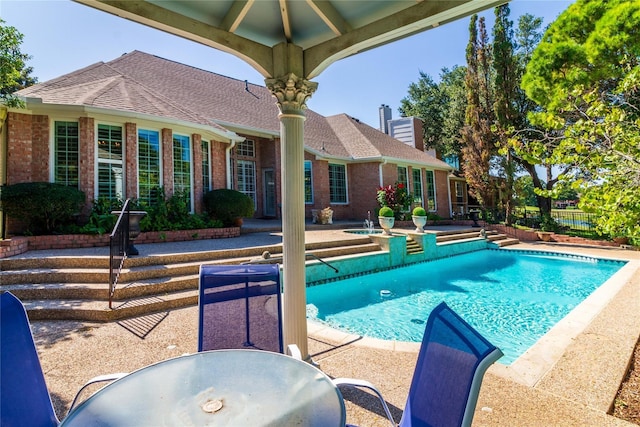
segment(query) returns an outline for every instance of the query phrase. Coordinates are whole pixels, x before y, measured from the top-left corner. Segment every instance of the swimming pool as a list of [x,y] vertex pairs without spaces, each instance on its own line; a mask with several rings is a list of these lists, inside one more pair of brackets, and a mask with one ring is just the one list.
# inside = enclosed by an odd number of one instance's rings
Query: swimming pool
[[386,340],[421,342],[424,324],[432,309],[443,300],[506,354],[500,362],[504,364],[512,363],[560,320],[623,266],[625,262],[533,251],[505,250],[490,249],[441,259],[309,287],[307,291],[308,315],[335,328],[359,335]]

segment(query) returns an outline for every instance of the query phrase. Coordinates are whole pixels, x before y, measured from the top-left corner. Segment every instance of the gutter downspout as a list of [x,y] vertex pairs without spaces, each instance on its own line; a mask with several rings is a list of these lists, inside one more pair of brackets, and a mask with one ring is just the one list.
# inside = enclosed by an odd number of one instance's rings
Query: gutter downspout
[[379,187],[383,187],[384,185],[383,178],[383,174],[382,169],[385,164],[387,164],[387,159],[383,159],[383,160],[379,165]]
[[226,189],[232,189],[232,175],[231,160],[231,156],[230,152],[235,146],[238,140],[231,138],[229,146],[225,150],[226,177]]
[[451,186],[450,173],[452,172],[447,172],[447,186],[449,209],[450,215],[453,219],[452,201],[451,192]]

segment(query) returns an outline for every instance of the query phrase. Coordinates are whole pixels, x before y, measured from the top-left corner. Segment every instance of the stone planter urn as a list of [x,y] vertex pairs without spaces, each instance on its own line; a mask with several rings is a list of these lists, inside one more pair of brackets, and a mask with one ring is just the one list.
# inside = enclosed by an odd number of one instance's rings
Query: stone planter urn
[[378,217],[380,226],[384,231],[384,234],[388,235],[392,235],[391,230],[393,228],[395,221],[395,217],[390,217],[380,216]]
[[416,226],[416,230],[414,230],[418,233],[424,233],[424,229],[423,228],[426,224],[427,220],[427,216],[420,216],[412,215],[412,220],[415,226]]
[[[147,215],[147,211],[129,211],[129,237],[128,244],[127,255],[138,255],[139,251],[135,247],[133,243],[135,239],[140,233],[140,222],[143,217]],[[121,214],[121,211],[112,211],[111,213],[118,216]]]

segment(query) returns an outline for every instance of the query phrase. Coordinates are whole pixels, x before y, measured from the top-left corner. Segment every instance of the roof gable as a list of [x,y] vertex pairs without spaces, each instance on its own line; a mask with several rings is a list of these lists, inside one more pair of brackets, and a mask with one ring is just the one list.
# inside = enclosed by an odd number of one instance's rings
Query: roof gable
[[440,169],[451,170],[451,166],[429,154],[408,145],[356,119],[345,114],[334,115],[326,118],[354,160],[363,160],[377,157],[381,159],[388,159]]

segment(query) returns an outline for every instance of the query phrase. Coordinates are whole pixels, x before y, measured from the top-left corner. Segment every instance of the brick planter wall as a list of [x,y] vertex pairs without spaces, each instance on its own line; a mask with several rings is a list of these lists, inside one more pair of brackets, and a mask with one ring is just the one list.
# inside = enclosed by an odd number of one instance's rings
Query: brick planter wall
[[[57,235],[17,237],[0,241],[0,259],[21,254],[30,250],[42,250],[99,247],[109,246],[109,234],[95,235],[75,234],[77,235]],[[141,233],[135,240],[135,244],[173,242],[236,237],[240,236],[240,227],[221,228],[154,232]]]
[[[551,236],[551,242],[578,244],[609,247],[619,247],[620,245],[612,241],[587,239],[585,238],[553,233]],[[518,229],[500,224],[492,224],[487,226],[488,229],[491,229],[518,239],[521,241],[536,241],[540,240],[537,235],[536,231]]]

